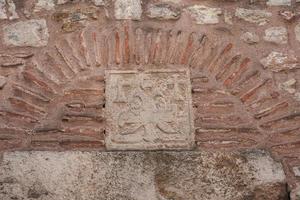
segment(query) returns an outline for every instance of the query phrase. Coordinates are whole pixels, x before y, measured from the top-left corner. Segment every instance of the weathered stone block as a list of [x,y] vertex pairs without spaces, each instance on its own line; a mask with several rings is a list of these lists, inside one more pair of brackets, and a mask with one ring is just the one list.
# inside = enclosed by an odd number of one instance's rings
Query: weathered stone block
[[265,33],[264,40],[270,42],[277,44],[287,44],[288,36],[287,29],[284,27],[271,27],[267,29],[266,28]]
[[235,14],[235,16],[243,20],[251,23],[255,23],[259,25],[264,25],[269,22],[269,19],[272,15],[272,13],[265,10],[248,9],[242,8],[237,8]]
[[150,18],[160,19],[162,20],[177,19],[180,17],[181,13],[180,9],[173,6],[169,4],[163,3],[159,3],[161,4],[153,4],[148,7],[147,12],[147,16]]
[[260,151],[244,153],[204,152],[104,152],[100,153],[94,152],[17,152],[5,153],[0,164],[0,200],[20,199],[27,200],[31,199],[42,200],[62,200],[69,199],[92,200],[168,200],[172,199],[181,200],[244,200],[248,199],[263,200],[287,200],[287,193],[285,183],[285,177],[281,164],[273,160],[267,153]]
[[293,69],[298,68],[300,67],[297,57],[291,52],[290,54],[273,51],[266,57],[261,59],[260,61],[264,68],[270,69],[271,71],[276,72],[284,71]]
[[266,4],[270,6],[291,6],[291,0],[268,0]]
[[193,118],[191,110],[191,87],[190,83],[189,72],[185,70],[155,70],[146,72],[130,71],[107,71],[106,76],[106,105],[107,127],[106,145],[108,149],[188,149],[192,147],[194,143],[193,124]]
[[38,0],[38,1],[35,6],[34,11],[35,12],[45,11],[54,10],[55,4],[54,5],[54,0]]
[[142,12],[141,1],[139,0],[116,0],[114,6],[115,4],[115,18],[118,19],[125,19],[140,20],[141,18]]
[[215,24],[219,23],[219,15],[223,14],[222,13],[222,10],[219,8],[212,8],[202,5],[197,5],[189,7],[187,9],[191,15],[192,18],[194,18],[197,24]]
[[258,43],[259,41],[260,40],[258,35],[254,33],[248,32],[245,33],[241,35],[241,40],[245,42],[245,43],[252,44]]
[[33,20],[21,21],[4,27],[4,36],[3,34],[5,44],[11,46],[26,46],[37,47],[46,46],[48,42],[49,36],[46,20],[42,19],[38,20]]

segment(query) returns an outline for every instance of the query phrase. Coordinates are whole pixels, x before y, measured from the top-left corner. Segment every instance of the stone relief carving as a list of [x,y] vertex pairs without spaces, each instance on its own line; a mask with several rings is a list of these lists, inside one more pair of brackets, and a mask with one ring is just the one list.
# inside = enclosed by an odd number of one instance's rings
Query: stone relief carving
[[188,70],[156,70],[140,72],[136,71],[115,71],[111,70],[106,72],[106,103],[107,125],[106,143],[108,149],[187,149],[192,148],[194,139],[193,132],[193,124],[191,109],[191,88]]

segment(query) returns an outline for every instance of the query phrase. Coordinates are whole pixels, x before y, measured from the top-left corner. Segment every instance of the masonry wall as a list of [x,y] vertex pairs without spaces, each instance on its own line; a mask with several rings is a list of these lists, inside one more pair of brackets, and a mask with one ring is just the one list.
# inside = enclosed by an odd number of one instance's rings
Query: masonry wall
[[62,151],[70,150],[99,151],[107,151],[105,140],[106,128],[105,70],[122,70],[175,69],[188,68],[190,72],[194,134],[195,134],[195,151],[240,151],[258,149],[264,149],[283,164],[290,188],[295,188],[299,182],[300,170],[300,115],[299,111],[300,99],[300,2],[296,0],[249,0],[237,1],[155,0],[151,1],[129,0],[93,0],[89,1],[47,0],[0,0],[0,133],[0,152],[39,150]]

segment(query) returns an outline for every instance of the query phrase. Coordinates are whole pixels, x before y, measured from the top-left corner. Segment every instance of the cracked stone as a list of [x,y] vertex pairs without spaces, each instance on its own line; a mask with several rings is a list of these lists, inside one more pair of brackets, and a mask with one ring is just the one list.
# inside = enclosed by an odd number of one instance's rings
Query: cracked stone
[[54,0],[38,0],[38,1],[35,6],[34,11],[35,12],[39,12],[45,10],[47,11],[54,10],[55,4],[54,5]]
[[278,72],[298,68],[300,67],[299,64],[298,60],[294,53],[294,52],[289,53],[289,54],[273,51],[266,57],[260,60],[260,62],[264,67],[265,68],[269,69],[274,72]]
[[258,35],[254,33],[248,32],[245,33],[241,35],[241,40],[248,44],[254,44],[259,42],[259,40],[260,40]]
[[139,20],[141,19],[142,11],[141,0],[116,0],[114,5],[115,7],[115,18],[118,19],[126,19]]
[[265,3],[269,6],[291,6],[291,0],[269,0]]
[[219,15],[223,14],[222,13],[222,10],[219,8],[213,8],[202,5],[196,5],[194,6],[188,7],[187,9],[191,16],[196,22],[196,24],[215,24],[219,23]]
[[264,25],[268,23],[269,21],[269,19],[272,15],[272,13],[265,10],[246,9],[243,8],[237,8],[235,14],[236,18],[237,16],[238,18],[248,22],[253,23],[260,25]]
[[294,29],[296,40],[298,40],[300,43],[300,23],[298,23],[295,27],[295,31]]
[[265,32],[264,40],[270,42],[277,44],[287,44],[288,36],[287,29],[284,27],[273,27],[266,29]]
[[177,19],[180,17],[181,13],[180,9],[169,4],[163,3],[159,3],[161,4],[153,4],[148,7],[147,12],[147,16],[150,18],[160,19],[164,20],[163,19],[167,20],[172,19]]
[[32,20],[22,21],[9,25],[5,26],[3,30],[4,32],[4,43],[9,46],[26,46],[37,47],[46,46],[48,42],[49,36],[46,20],[42,19],[38,19],[40,20]]
[[3,88],[6,84],[7,82],[6,77],[0,75],[0,89],[4,89]]

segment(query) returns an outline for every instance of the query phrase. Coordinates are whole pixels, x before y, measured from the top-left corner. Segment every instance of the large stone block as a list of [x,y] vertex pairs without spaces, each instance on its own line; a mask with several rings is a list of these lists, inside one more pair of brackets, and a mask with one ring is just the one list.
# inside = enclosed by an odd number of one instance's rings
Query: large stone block
[[269,19],[272,15],[272,13],[265,10],[252,9],[238,8],[237,7],[235,14],[236,17],[243,20],[248,22],[253,23],[260,25],[264,25],[268,23],[270,19]]
[[284,27],[280,27],[280,26],[278,27],[271,27],[265,30],[265,33],[264,40],[270,42],[277,44],[287,44],[288,40],[288,32],[286,28]]
[[192,18],[196,21],[196,24],[215,24],[219,23],[219,15],[223,14],[221,8],[213,8],[202,5],[193,5],[195,6],[188,7],[187,10],[190,14]]
[[114,4],[115,8],[115,18],[118,19],[126,19],[139,20],[141,19],[142,11],[141,1],[139,0],[116,0]]
[[27,200],[31,199],[42,200],[64,200],[68,199],[89,200],[205,200],[283,200],[287,199],[287,195],[285,183],[285,177],[280,163],[274,161],[267,153],[260,151],[244,153],[204,152],[104,152],[100,153],[94,152],[17,152],[5,153],[0,164],[0,200],[18,199]]
[[40,20],[33,20],[21,21],[4,27],[4,42],[6,45],[13,46],[26,46],[37,47],[46,46],[48,42],[49,36],[46,20],[42,19],[38,19]]
[[106,76],[106,112],[107,116],[106,139],[106,145],[108,149],[189,149],[193,147],[194,141],[193,118],[191,110],[191,85],[188,71],[184,70],[153,70],[144,72],[132,71],[107,71]]

